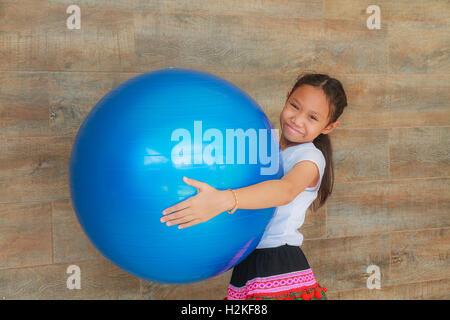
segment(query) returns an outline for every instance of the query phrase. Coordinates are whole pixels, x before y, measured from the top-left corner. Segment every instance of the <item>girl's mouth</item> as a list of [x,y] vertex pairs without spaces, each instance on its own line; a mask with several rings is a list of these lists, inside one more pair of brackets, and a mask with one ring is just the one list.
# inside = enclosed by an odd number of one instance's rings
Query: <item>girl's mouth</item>
[[294,134],[302,134],[302,133],[292,127],[286,123],[286,126],[288,130],[289,131]]

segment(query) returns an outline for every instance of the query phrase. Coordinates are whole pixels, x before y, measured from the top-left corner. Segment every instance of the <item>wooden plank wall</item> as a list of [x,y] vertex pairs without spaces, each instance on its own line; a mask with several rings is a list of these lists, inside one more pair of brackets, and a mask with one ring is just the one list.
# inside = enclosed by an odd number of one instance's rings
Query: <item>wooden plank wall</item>
[[[141,280],[118,269],[99,254],[83,234],[72,210],[67,178],[70,152],[76,132],[89,111],[102,96],[124,81],[141,73],[168,67],[192,68],[213,73],[233,82],[252,96],[262,107],[276,128],[286,94],[298,74],[304,71],[324,72],[342,81],[350,102],[341,119],[341,126],[332,133],[336,179],[334,191],[325,207],[315,214],[309,212],[301,230],[305,237],[302,247],[320,284],[327,287],[329,299],[450,299],[449,223],[450,49],[449,27],[450,5],[447,0],[409,1],[323,0],[269,1],[137,0],[0,0],[0,299],[165,299],[222,299],[232,272],[199,283],[183,285],[164,285]],[[75,3],[81,7],[81,30],[66,29],[66,7]],[[68,290],[66,268],[72,264],[80,266],[82,273],[82,290]],[[366,9],[371,3],[381,7],[381,30],[368,30]],[[381,290],[369,290],[366,285],[368,265],[381,267]]]

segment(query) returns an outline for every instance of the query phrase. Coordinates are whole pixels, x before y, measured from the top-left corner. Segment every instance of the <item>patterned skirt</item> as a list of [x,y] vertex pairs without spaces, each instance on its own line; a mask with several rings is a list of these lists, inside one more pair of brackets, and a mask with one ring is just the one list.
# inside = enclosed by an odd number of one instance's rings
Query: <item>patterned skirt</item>
[[299,246],[285,245],[273,248],[255,249],[249,256],[234,267],[230,283],[228,287],[228,296],[223,300],[327,300],[326,291],[328,290],[318,284],[305,256]]

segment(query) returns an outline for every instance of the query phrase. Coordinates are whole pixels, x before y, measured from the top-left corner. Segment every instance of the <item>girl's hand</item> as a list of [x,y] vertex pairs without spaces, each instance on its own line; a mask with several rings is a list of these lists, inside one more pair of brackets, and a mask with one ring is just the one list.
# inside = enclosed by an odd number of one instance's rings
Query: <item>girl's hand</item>
[[233,195],[230,191],[224,190],[225,191],[218,190],[206,183],[184,177],[183,176],[183,181],[187,184],[197,188],[197,194],[173,206],[168,208],[163,211],[164,216],[160,220],[162,223],[166,222],[168,226],[179,224],[178,229],[189,227],[199,223],[206,222],[220,213],[230,209],[234,206],[234,199]]

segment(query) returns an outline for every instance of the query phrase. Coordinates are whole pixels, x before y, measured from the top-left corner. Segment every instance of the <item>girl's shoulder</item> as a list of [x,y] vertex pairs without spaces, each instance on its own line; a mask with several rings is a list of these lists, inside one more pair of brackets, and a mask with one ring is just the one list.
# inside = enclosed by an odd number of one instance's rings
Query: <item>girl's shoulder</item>
[[286,158],[289,159],[294,159],[294,160],[300,157],[307,155],[325,159],[325,158],[321,150],[319,149],[311,142],[312,143],[305,143],[290,147],[284,150],[289,152],[286,153]]

